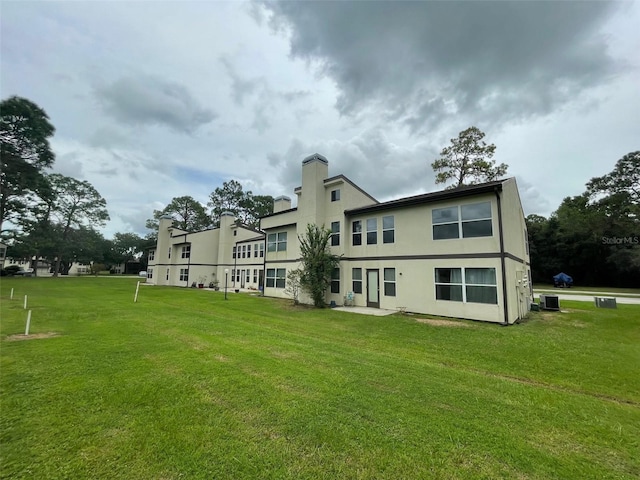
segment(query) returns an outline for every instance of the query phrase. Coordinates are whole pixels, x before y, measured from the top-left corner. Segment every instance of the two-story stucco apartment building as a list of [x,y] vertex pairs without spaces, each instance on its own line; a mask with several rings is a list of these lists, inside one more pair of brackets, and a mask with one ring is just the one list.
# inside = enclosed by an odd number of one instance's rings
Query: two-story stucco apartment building
[[257,288],[263,283],[264,265],[264,234],[236,221],[231,213],[222,213],[220,227],[196,232],[187,232],[174,227],[172,218],[167,216],[161,218],[159,222],[158,240],[155,248],[149,250],[148,257],[147,283],[187,287],[193,284],[219,282],[219,286],[223,289],[226,280],[229,288]]
[[262,287],[266,296],[285,297],[287,271],[300,267],[299,236],[305,236],[308,223],[331,228],[330,251],[341,258],[325,300],[339,305],[346,304],[511,324],[528,313],[532,298],[526,225],[516,184],[514,178],[409,197],[380,203],[343,175],[329,177],[327,159],[315,153],[302,161],[302,185],[294,190],[298,205],[292,209],[290,197],[282,196],[275,199],[274,213],[261,219],[259,232],[238,224],[232,216],[223,216],[219,228],[190,234],[173,228],[170,219],[161,219],[157,248],[149,256],[149,281],[156,284],[188,286],[200,276],[214,273],[222,283],[225,269],[229,270],[235,287]]
[[514,178],[409,197],[381,203],[342,175],[328,177],[328,161],[318,154],[305,158],[302,167],[302,185],[295,189],[297,207],[292,209],[289,198],[281,197],[276,200],[273,214],[261,219],[260,227],[267,236],[264,295],[283,297],[287,270],[298,267],[300,254],[298,235],[305,235],[307,224],[323,225],[333,231],[330,243],[331,252],[341,256],[340,267],[334,273],[327,301],[341,305],[347,300],[354,305],[512,324],[529,311],[532,296],[526,224]]

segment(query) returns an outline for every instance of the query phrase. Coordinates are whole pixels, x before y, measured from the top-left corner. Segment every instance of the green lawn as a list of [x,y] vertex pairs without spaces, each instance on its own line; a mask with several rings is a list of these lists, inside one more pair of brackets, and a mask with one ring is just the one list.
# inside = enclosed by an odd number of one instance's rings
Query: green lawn
[[[373,317],[335,311],[292,307],[288,302],[244,294],[228,294],[203,290],[141,286],[139,303],[133,303],[136,280],[119,278],[1,279],[1,332],[0,479],[422,479],[514,478],[523,479],[638,479],[640,470],[640,306],[621,305],[615,310],[595,309],[590,302],[561,302],[566,313],[534,312],[527,322],[509,327],[466,321],[441,325],[424,323],[425,316],[401,315]],[[16,340],[10,336],[24,332],[26,316],[22,299],[28,294],[33,334],[57,334],[44,339]]]

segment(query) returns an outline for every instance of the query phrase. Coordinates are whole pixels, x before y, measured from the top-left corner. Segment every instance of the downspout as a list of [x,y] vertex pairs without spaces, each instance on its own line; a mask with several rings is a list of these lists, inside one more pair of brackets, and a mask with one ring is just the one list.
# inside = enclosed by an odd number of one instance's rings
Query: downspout
[[503,224],[502,213],[501,199],[499,190],[496,187],[495,191],[497,203],[500,250],[500,255],[502,275],[503,312],[504,318],[503,326],[508,326],[508,308],[507,291],[506,268],[504,244]]

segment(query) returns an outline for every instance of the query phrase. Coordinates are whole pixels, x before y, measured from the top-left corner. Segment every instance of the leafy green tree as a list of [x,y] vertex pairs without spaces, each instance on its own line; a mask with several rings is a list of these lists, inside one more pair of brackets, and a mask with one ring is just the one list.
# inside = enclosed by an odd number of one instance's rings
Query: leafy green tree
[[329,239],[332,234],[331,230],[308,223],[306,235],[299,237],[301,253],[302,273],[300,277],[300,283],[302,287],[312,297],[315,307],[322,308],[325,306],[325,300],[326,292],[331,282],[331,275],[334,269],[338,267],[339,263],[339,257],[330,253],[329,246]]
[[57,226],[57,257],[54,276],[59,273],[63,253],[69,248],[69,244],[73,239],[71,234],[72,228],[81,229],[79,228],[92,229],[97,226],[104,226],[109,217],[106,207],[106,202],[93,186],[89,182],[78,180],[58,174],[52,174],[47,176],[55,199],[52,205],[51,216]]
[[162,210],[154,210],[153,214],[153,218],[146,221],[146,227],[154,232],[154,235],[157,239],[157,234],[160,216],[169,215],[174,218],[176,228],[186,231],[191,232],[203,230],[211,227],[212,223],[206,211],[205,207],[191,196],[182,196],[180,197],[174,197],[168,205]]
[[55,157],[48,140],[55,132],[45,111],[34,103],[24,98],[13,96],[0,102],[0,232],[5,221],[17,222],[23,215],[28,206],[29,196],[36,194],[47,185],[43,180],[43,170],[53,164]]
[[210,200],[207,205],[211,208],[211,218],[213,219],[215,226],[219,225],[221,214],[225,212],[230,212],[244,224],[249,225],[256,225],[260,217],[269,214],[273,212],[273,196],[255,195],[250,191],[244,191],[242,186],[238,181],[232,180],[228,182],[224,182],[222,187],[218,187],[210,195]]
[[107,258],[104,259],[109,261],[106,263],[117,264],[124,263],[137,257],[142,253],[146,242],[143,238],[134,233],[116,233],[111,241],[109,241],[109,253]]
[[463,185],[474,184],[495,180],[505,175],[508,167],[505,163],[497,165],[492,158],[497,147],[493,144],[487,145],[484,141],[485,134],[476,127],[473,126],[459,133],[458,137],[451,139],[451,145],[443,149],[440,153],[440,158],[436,159],[431,165],[436,175],[436,184],[445,184],[451,180],[455,181],[450,188],[459,187]]

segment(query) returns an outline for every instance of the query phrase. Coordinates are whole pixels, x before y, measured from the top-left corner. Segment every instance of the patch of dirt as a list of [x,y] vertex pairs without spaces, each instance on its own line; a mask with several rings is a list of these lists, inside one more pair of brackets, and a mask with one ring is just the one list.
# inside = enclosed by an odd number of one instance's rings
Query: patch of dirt
[[450,320],[438,319],[432,319],[416,318],[416,322],[428,324],[434,326],[438,326],[458,328],[467,328],[471,326],[467,324],[462,322]]
[[45,333],[41,333],[31,334],[27,335],[21,334],[10,335],[5,338],[6,341],[12,341],[31,340],[51,338],[56,337],[61,335],[56,332],[47,332]]

